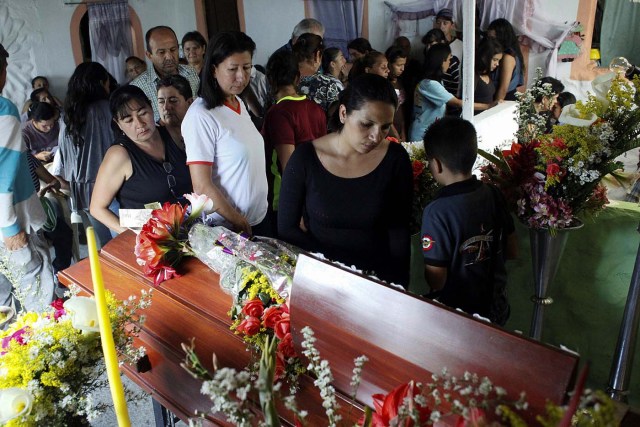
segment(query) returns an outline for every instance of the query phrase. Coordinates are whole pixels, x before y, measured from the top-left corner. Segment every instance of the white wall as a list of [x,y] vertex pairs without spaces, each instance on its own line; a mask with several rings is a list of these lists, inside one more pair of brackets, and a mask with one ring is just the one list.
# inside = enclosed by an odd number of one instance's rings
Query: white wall
[[[37,75],[44,75],[48,77],[53,94],[62,99],[66,91],[67,82],[75,67],[71,45],[70,22],[77,5],[65,5],[63,0],[0,0],[0,41],[10,53],[8,72],[8,82],[2,94],[21,107],[31,91],[31,78]],[[135,10],[141,21],[143,35],[148,28],[157,25],[168,25],[175,30],[180,39],[184,33],[196,29],[194,0],[129,0],[129,5]]]
[[54,93],[59,95],[63,93],[61,89],[66,83],[67,70],[73,70],[74,64],[71,52],[68,25],[71,14],[59,1],[48,1],[26,0],[20,1],[0,0],[0,41],[10,53],[7,84],[3,92],[4,96],[9,98],[21,108],[31,89],[31,78],[37,75],[44,75],[48,76]]
[[[53,93],[60,98],[64,97],[68,79],[75,68],[71,47],[69,28],[71,17],[77,5],[64,5],[64,0],[0,0],[0,40],[10,52],[9,80],[3,94],[21,106],[31,91],[30,81],[33,76],[41,74],[49,77]],[[304,2],[300,0],[244,0],[245,29],[258,45],[254,60],[256,64],[265,64],[270,54],[289,40],[292,29],[304,16]],[[129,0],[130,6],[135,10],[141,21],[143,34],[149,28],[156,25],[170,25],[176,32],[180,40],[183,34],[196,28],[194,0]],[[375,49],[384,50],[388,44],[389,15],[383,0],[369,0],[369,39]],[[558,21],[575,21],[579,0],[565,0],[561,2],[544,1],[544,5],[547,15]],[[580,97],[583,83],[569,81],[570,63],[559,63],[558,77]],[[531,53],[528,69],[532,73],[538,65],[544,64],[546,53],[539,54]],[[419,34],[412,39],[414,50],[417,58],[422,47]],[[414,0],[391,0],[397,4],[409,3]],[[429,29],[420,27],[419,33]]]
[[246,33],[253,39],[257,46],[256,54],[254,56],[254,63],[265,65],[270,54],[289,41],[293,28],[298,22],[304,18],[304,2],[300,0],[244,0],[244,9],[246,29]]

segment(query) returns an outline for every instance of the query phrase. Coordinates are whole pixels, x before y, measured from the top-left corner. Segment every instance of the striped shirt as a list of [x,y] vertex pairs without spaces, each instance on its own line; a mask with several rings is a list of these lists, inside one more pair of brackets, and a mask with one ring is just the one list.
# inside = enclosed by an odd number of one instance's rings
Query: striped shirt
[[23,231],[29,234],[32,230],[36,231],[42,227],[46,218],[41,204],[35,190],[30,174],[30,169],[28,163],[26,146],[23,140],[20,125],[20,118],[17,107],[9,100],[0,95],[0,230],[3,237],[11,237]]

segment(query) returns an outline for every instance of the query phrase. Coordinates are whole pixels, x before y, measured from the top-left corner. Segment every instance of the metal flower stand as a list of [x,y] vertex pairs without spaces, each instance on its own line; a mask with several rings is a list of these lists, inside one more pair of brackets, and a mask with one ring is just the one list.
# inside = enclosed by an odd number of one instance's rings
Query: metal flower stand
[[[640,246],[639,246],[626,303],[621,325],[611,370],[607,392],[612,399],[622,402],[626,402],[628,393],[633,359],[636,345],[637,335],[640,318]],[[640,224],[637,231],[640,232]]]
[[552,298],[547,297],[547,291],[549,286],[556,274],[560,259],[564,250],[568,236],[567,231],[573,230],[583,227],[582,222],[579,225],[558,230],[553,234],[547,229],[529,229],[535,293],[530,299],[534,304],[534,310],[531,324],[530,337],[540,341],[542,333],[544,311],[544,307],[553,303]]

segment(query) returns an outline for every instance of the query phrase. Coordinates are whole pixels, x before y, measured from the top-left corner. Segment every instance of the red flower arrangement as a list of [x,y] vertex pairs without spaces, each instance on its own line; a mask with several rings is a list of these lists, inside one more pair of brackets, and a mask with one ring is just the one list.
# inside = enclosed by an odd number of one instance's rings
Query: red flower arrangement
[[190,228],[201,216],[213,210],[213,203],[207,196],[192,194],[184,195],[190,202],[190,206],[184,207],[179,203],[174,204],[166,203],[159,209],[153,210],[151,217],[143,226],[141,232],[137,235],[136,244],[134,251],[138,264],[142,266],[144,275],[153,279],[154,286],[179,275],[176,269],[184,256],[195,256],[188,243],[188,233]]
[[535,99],[552,98],[550,85],[540,85],[536,79],[532,87],[519,97],[517,142],[513,142],[509,150],[496,149],[492,154],[479,149],[479,154],[491,163],[482,167],[483,180],[496,185],[504,194],[507,201],[522,223],[534,229],[549,229],[552,233],[559,229],[577,226],[583,217],[595,215],[607,204],[606,189],[601,183],[602,178],[622,166],[614,159],[619,155],[640,144],[640,79],[629,82],[617,77],[602,77],[597,83],[594,79],[594,89],[598,95],[590,95],[586,102],[578,102],[563,109],[560,119],[561,125],[553,126],[550,133],[546,126],[546,116],[535,109]]
[[268,299],[266,306],[262,299],[266,296],[262,294],[263,296],[245,300],[240,311],[236,316],[232,328],[248,342],[260,346],[268,336],[277,338],[275,380],[283,379],[289,374],[294,375],[300,371],[300,365],[298,356],[293,347],[293,341],[290,329],[290,317],[287,303],[279,303],[274,299]]
[[[405,398],[409,403],[406,409],[410,412],[417,411],[416,415],[419,420],[418,425],[426,425],[430,420],[431,410],[425,406],[418,406],[414,404],[414,397],[422,393],[413,380],[408,383],[402,384],[394,389],[386,395],[380,394],[376,394],[372,395],[375,412],[372,414],[370,427],[384,427],[392,425],[396,425],[404,427],[412,427],[416,423],[409,417],[404,419],[400,414],[402,405],[405,405]],[[366,419],[364,417],[359,420],[359,426],[364,425]]]
[[422,221],[422,215],[425,207],[434,197],[439,187],[429,170],[424,149],[424,145],[422,141],[416,142],[403,142],[402,144],[409,154],[412,166],[413,176],[413,190],[412,213],[410,224],[410,229],[413,234],[420,232]]

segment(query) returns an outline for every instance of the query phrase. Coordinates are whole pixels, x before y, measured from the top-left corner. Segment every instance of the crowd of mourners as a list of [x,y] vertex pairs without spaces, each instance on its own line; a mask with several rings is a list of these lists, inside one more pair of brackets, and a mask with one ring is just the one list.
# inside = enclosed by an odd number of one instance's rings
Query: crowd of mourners
[[[432,29],[424,35],[422,59],[412,58],[410,40],[399,36],[390,47],[377,51],[364,37],[349,41],[348,52],[324,45],[324,26],[315,19],[303,19],[294,29],[290,40],[270,56],[265,68],[252,64],[256,43],[243,32],[219,32],[207,42],[198,32],[189,32],[180,40],[184,58],[179,58],[180,42],[171,27],[157,26],[146,32],[146,54],[151,66],[138,57],[126,58],[127,83],[120,85],[99,62],[82,62],[71,75],[63,103],[49,92],[47,77],[37,76],[32,81],[33,90],[21,113],[5,98],[0,97],[0,174],[2,248],[9,251],[12,261],[24,266],[24,284],[39,278],[33,298],[47,304],[61,288],[54,275],[72,262],[71,235],[60,200],[46,193],[68,192],[73,210],[90,221],[102,246],[123,230],[118,218],[118,209],[140,209],[153,202],[185,202],[183,195],[192,191],[212,198],[216,209],[208,220],[238,232],[275,237],[406,287],[409,282],[410,234],[413,176],[409,155],[397,141],[424,141],[431,172],[444,189],[424,213],[422,236],[425,274],[432,291],[428,296],[455,307],[481,314],[503,325],[508,315],[503,260],[512,254],[513,225],[499,193],[472,177],[471,170],[478,146],[473,125],[459,118],[462,105],[460,79],[464,67],[475,75],[475,111],[484,111],[502,101],[515,99],[515,91],[524,84],[525,63],[513,27],[504,19],[495,20],[478,39],[475,64],[465,64],[451,9],[438,11]],[[7,273],[0,275],[0,305],[17,305]],[[556,106],[576,101],[565,95],[538,101],[552,123]],[[0,49],[0,89],[5,85],[8,53]],[[550,78],[555,94],[563,91],[560,83]],[[41,307],[30,300],[22,301],[28,310]],[[54,261],[50,260],[50,244],[54,249]],[[9,159],[6,152],[19,153]]]

